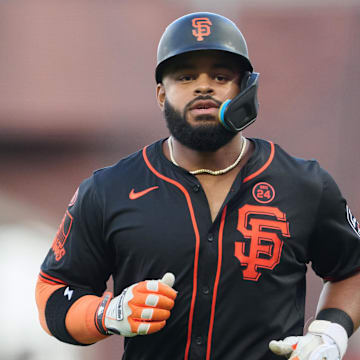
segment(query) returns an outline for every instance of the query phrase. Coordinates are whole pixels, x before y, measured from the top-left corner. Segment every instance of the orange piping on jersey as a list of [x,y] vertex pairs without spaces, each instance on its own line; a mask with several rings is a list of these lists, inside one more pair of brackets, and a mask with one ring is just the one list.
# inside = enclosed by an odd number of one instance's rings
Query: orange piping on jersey
[[197,288],[197,278],[198,262],[200,242],[200,237],[198,228],[190,196],[187,190],[178,182],[159,173],[151,164],[147,156],[146,152],[147,146],[143,150],[143,157],[146,164],[150,170],[152,172],[158,177],[163,180],[172,184],[180,189],[183,193],[186,199],[192,222],[193,227],[195,234],[195,254],[194,261],[193,284],[193,290],[190,308],[187,340],[184,358],[184,360],[188,360],[188,358],[191,340],[192,326]]
[[218,258],[217,269],[214,286],[211,310],[210,322],[207,341],[207,347],[206,360],[210,360],[211,348],[212,336],[214,321],[216,302],[217,293],[219,282],[221,270],[222,260],[222,251],[223,235],[227,206],[225,206],[222,213],[219,232],[218,245]]
[[271,163],[274,157],[275,152],[275,148],[273,142],[269,142],[271,147],[270,154],[268,159],[262,167],[252,174],[246,177],[243,181],[243,183],[247,182],[251,180],[266,170]]
[[50,296],[57,290],[62,287],[66,287],[64,285],[54,284],[55,283],[50,283],[39,276],[36,286],[35,294],[36,302],[38,308],[39,318],[40,323],[42,327],[48,334],[52,335],[48,329],[45,317],[45,310],[47,302]]
[[55,284],[68,285],[60,279],[53,277],[47,274],[42,271],[40,271],[39,276],[41,279],[41,280],[50,284]]

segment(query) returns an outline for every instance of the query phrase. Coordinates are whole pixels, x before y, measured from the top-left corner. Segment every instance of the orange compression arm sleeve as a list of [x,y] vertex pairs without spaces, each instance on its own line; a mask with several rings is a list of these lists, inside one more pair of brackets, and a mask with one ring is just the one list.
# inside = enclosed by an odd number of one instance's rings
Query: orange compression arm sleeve
[[[102,298],[94,295],[85,295],[76,300],[67,311],[65,321],[65,325],[68,332],[78,343],[85,344],[91,344],[107,337],[107,336],[100,333],[95,326],[95,315]],[[45,312],[47,303],[51,295],[60,288],[66,288],[66,285],[54,284],[46,281],[39,277],[36,287],[36,301],[38,309],[40,323],[44,330],[51,335],[53,335],[49,329],[46,320]]]

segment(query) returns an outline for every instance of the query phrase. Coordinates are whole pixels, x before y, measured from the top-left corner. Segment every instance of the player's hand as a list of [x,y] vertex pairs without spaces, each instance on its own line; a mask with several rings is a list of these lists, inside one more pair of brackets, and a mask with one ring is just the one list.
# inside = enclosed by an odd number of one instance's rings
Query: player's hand
[[147,280],[134,284],[127,288],[118,296],[111,300],[106,311],[104,323],[108,333],[113,333],[120,334],[127,337],[150,334],[159,331],[165,326],[166,322],[170,315],[170,311],[173,307],[177,292],[172,287],[175,281],[175,276],[171,273],[166,273],[161,280]]
[[338,324],[323,320],[315,320],[309,325],[308,333],[304,336],[296,336],[288,337],[283,340],[278,341],[272,340],[269,344],[269,348],[274,354],[286,356],[290,360],[341,360],[345,353],[347,346],[348,337],[344,328]]

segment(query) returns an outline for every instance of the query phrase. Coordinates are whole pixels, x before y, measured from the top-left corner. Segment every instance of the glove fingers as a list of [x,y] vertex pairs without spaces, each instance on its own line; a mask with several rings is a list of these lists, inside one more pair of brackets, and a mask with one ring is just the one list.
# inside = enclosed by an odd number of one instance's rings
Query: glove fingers
[[164,320],[165,321],[151,322],[150,327],[148,333],[149,334],[154,333],[159,331],[166,325],[166,321]]
[[269,347],[272,352],[278,355],[287,355],[289,356],[296,348],[298,340],[299,340],[298,337],[292,336],[293,337],[288,337],[283,340],[278,340],[280,341],[273,340],[269,343]]
[[170,311],[161,309],[153,308],[147,308],[131,305],[132,314],[129,316],[133,319],[137,321],[145,320],[152,321],[160,321],[167,320],[170,316]]
[[347,342],[347,337],[346,330],[341,325],[323,320],[316,320],[310,324],[308,333],[302,336],[285,338],[283,341],[270,341],[269,346],[270,350],[279,355],[284,355],[289,357],[289,360],[341,360],[346,350]]
[[176,291],[168,285],[164,283],[160,282],[159,283],[159,293],[160,293],[165,296],[169,297],[171,299],[175,300],[175,299],[177,296],[177,291]]
[[165,274],[160,281],[165,284],[172,288],[175,282],[175,277],[173,273],[168,272],[168,273]]
[[167,273],[159,280],[148,280],[134,284],[123,290],[122,294],[111,300],[105,315],[105,325],[108,331],[130,337],[132,336],[150,334],[159,331],[166,325],[166,321],[170,316],[170,311],[174,305],[174,301],[177,296],[177,292],[172,287],[175,281],[175,276],[171,273]]
[[315,336],[309,333],[304,336],[300,337],[299,336],[299,341],[295,350],[289,360],[309,360],[311,359],[311,355],[315,349],[319,348],[323,342],[320,336]]
[[135,297],[138,293],[147,294],[151,293],[156,294],[161,294],[170,298],[171,299],[175,300],[176,296],[177,296],[177,292],[169,286],[163,283],[159,280],[149,280],[138,283],[132,290]]
[[[171,314],[169,310],[159,309],[155,309],[157,308],[153,309],[153,313],[152,318],[151,320],[156,321],[161,321],[166,320],[170,317],[170,313]],[[145,316],[147,315],[145,311]]]
[[128,320],[130,325],[131,331],[132,333],[136,333],[140,335],[144,335],[154,333],[159,331],[165,326],[166,322],[165,320],[163,321],[146,322],[142,321],[138,321],[129,318]]
[[170,310],[173,308],[174,304],[174,300],[160,294],[145,293],[145,294],[141,293],[137,293],[128,303],[128,304],[131,308],[133,304],[134,305],[140,307],[149,307],[161,309]]

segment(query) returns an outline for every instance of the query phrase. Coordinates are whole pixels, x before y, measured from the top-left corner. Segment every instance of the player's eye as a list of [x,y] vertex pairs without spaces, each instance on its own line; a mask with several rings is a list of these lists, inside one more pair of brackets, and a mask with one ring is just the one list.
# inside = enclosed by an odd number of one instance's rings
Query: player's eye
[[177,80],[180,82],[189,82],[193,80],[194,79],[194,75],[188,74],[182,74],[177,77]]
[[229,81],[229,76],[222,74],[216,74],[215,76],[215,80],[219,82],[225,82]]

